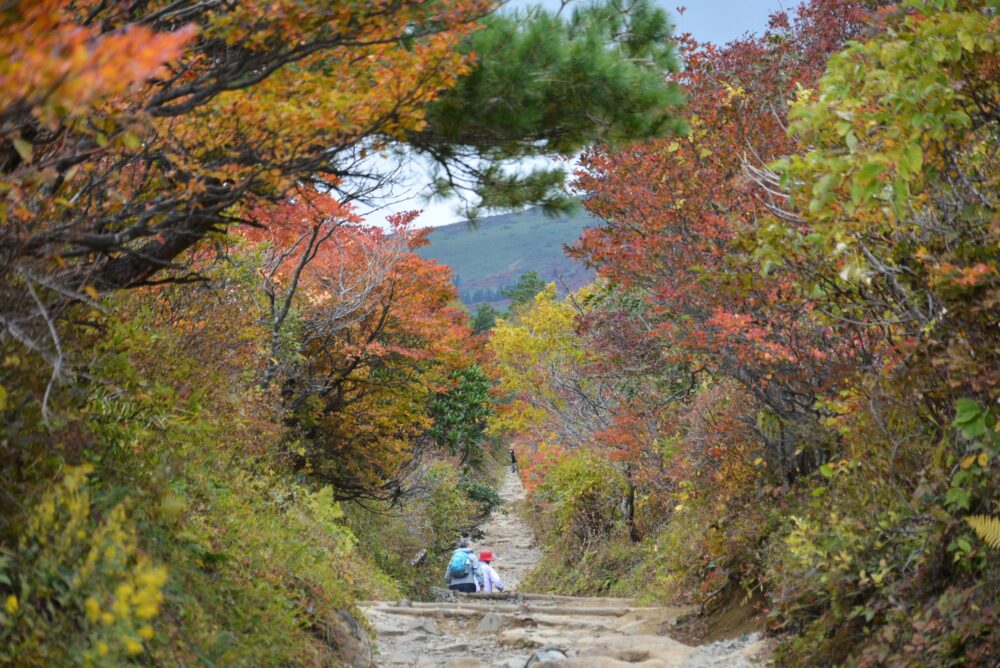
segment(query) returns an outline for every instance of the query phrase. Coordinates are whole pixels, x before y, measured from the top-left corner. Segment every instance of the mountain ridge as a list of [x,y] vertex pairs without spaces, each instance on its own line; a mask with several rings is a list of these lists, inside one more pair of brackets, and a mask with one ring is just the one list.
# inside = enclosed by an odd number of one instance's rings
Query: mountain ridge
[[467,306],[482,303],[501,304],[507,301],[499,291],[512,286],[522,274],[533,271],[545,282],[555,281],[561,293],[574,290],[593,280],[594,272],[566,255],[565,246],[574,242],[586,228],[599,226],[600,221],[582,209],[572,214],[552,218],[537,207],[518,212],[480,218],[474,224],[464,221],[434,228],[428,235],[429,244],[416,250],[421,257],[435,260],[451,268],[462,300]]

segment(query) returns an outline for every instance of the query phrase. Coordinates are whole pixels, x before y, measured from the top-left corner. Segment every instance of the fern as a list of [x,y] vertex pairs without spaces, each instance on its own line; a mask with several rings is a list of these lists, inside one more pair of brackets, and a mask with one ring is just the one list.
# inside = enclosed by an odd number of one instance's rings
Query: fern
[[978,515],[976,516],[970,516],[965,518],[966,522],[971,526],[979,537],[990,546],[1000,550],[1000,517],[993,517],[985,515]]

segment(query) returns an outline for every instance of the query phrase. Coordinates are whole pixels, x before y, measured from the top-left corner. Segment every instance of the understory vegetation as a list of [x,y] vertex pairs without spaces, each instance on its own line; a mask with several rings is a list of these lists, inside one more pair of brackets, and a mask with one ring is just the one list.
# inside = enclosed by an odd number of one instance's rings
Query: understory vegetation
[[[262,390],[257,380],[268,359],[252,270],[259,255],[232,256],[237,269],[206,269],[204,286],[140,291],[108,303],[110,315],[91,314],[101,325],[87,338],[100,365],[89,369],[100,382],[76,384],[51,407],[60,416],[47,433],[36,430],[42,416],[8,424],[6,456],[34,463],[9,478],[8,503],[16,489],[36,487],[44,473],[58,478],[21,513],[10,512],[5,529],[20,535],[0,562],[6,606],[0,631],[5,659],[19,665],[112,664],[141,656],[141,661],[167,665],[328,665],[342,660],[339,644],[361,628],[344,627],[356,599],[399,596],[437,583],[442,553],[493,509],[468,490],[474,485],[489,487],[495,466],[488,451],[479,461],[479,482],[459,476],[457,462],[443,455],[427,459],[408,479],[405,502],[342,499],[342,490],[306,472],[309,464],[297,465],[303,446],[297,431],[289,428],[280,392]],[[6,361],[6,386],[44,382],[15,354]],[[425,549],[431,570],[410,567],[410,560]],[[10,393],[8,407],[31,406],[22,394]],[[47,439],[60,439],[54,453]]]
[[686,69],[677,77],[688,98],[688,134],[587,151],[576,185],[603,226],[586,231],[571,252],[598,271],[599,281],[561,300],[551,286],[496,327],[488,346],[504,403],[489,428],[515,439],[530,494],[530,516],[547,554],[526,586],[555,592],[635,595],[646,601],[689,603],[703,620],[745,605],[779,641],[774,660],[781,666],[994,666],[1000,659],[1000,466],[1000,358],[999,204],[1000,15],[994,1],[910,0],[901,3],[812,0],[790,14],[775,14],[766,33],[720,47],[681,38]]

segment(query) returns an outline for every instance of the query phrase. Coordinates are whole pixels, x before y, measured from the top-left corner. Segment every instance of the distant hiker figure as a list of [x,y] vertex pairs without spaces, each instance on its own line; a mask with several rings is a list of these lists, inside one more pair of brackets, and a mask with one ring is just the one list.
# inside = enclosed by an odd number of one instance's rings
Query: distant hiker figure
[[516,473],[517,469],[517,465],[515,453],[513,448],[510,448],[509,452],[511,464],[511,469],[512,473]]
[[481,550],[479,556],[480,566],[483,572],[484,587],[480,590],[488,593],[496,591],[500,592],[504,591],[504,585],[496,570],[492,568],[491,564],[493,557],[491,550]]
[[483,588],[484,584],[483,572],[475,553],[470,546],[469,538],[460,538],[459,547],[453,552],[446,571],[445,582],[449,589],[465,593],[474,593]]

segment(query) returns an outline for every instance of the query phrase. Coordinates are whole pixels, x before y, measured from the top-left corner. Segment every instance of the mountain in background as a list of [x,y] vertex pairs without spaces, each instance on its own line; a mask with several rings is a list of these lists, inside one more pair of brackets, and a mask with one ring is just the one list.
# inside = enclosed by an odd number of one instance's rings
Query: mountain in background
[[514,285],[520,275],[533,270],[544,282],[555,282],[562,293],[574,290],[593,280],[594,272],[566,256],[564,246],[573,243],[586,228],[598,226],[600,221],[582,210],[568,217],[550,218],[537,208],[524,211],[478,219],[474,228],[465,222],[434,228],[429,237],[430,244],[416,251],[422,257],[435,260],[452,268],[462,301],[469,306],[485,302],[497,307],[506,306],[507,300],[499,291]]

